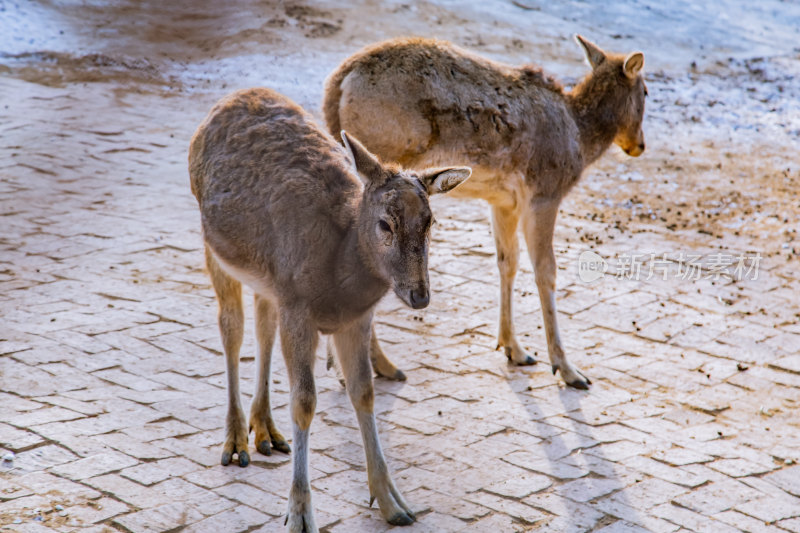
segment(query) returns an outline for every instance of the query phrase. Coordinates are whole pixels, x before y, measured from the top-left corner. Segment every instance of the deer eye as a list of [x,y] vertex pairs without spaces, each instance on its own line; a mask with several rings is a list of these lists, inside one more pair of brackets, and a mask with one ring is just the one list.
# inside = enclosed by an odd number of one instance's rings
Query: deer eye
[[379,228],[383,231],[388,233],[392,233],[392,231],[390,226],[386,221],[381,219],[378,224]]

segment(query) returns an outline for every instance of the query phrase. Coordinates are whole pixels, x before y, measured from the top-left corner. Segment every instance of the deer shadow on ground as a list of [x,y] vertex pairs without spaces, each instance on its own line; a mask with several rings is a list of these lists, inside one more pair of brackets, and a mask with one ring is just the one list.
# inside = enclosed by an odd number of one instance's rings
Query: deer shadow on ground
[[[581,391],[566,387],[562,384],[537,388],[528,387],[516,391],[509,380],[509,386],[526,410],[533,426],[522,430],[543,440],[525,451],[512,453],[505,461],[548,476],[555,482],[551,486],[524,498],[524,503],[558,516],[549,523],[551,529],[561,531],[586,531],[618,519],[640,526],[646,522],[625,492],[626,480],[633,473],[605,454],[602,444],[613,442],[598,434],[596,427],[615,423],[605,420],[600,424],[590,421],[583,409],[583,404],[592,402],[593,391],[597,391],[601,384],[594,385],[590,391]],[[607,496],[611,497],[598,505],[598,500]]]

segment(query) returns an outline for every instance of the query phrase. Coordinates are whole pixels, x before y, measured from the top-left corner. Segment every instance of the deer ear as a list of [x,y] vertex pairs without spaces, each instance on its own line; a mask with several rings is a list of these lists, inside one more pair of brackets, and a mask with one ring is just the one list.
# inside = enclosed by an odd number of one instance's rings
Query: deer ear
[[606,53],[596,45],[580,35],[576,35],[575,38],[584,50],[588,61],[592,68],[595,69],[606,60]]
[[366,149],[356,138],[342,130],[341,135],[345,148],[349,153],[358,174],[362,181],[366,184],[375,184],[378,180],[382,180],[384,175],[382,166],[377,157]]
[[623,66],[623,70],[627,77],[633,79],[637,76],[644,66],[644,56],[642,52],[633,52],[626,57]]
[[471,176],[472,170],[470,167],[450,167],[444,168],[427,169],[420,174],[419,178],[425,187],[429,195],[440,193],[445,193],[455,188]]

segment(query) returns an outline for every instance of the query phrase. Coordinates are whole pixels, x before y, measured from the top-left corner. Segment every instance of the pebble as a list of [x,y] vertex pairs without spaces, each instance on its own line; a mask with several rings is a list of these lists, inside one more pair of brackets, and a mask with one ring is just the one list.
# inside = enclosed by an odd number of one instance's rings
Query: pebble
[[9,452],[4,455],[3,456],[3,462],[10,462],[14,461],[15,457],[15,455],[13,452]]
[[53,508],[57,511],[63,511],[64,509],[62,505],[58,504]]

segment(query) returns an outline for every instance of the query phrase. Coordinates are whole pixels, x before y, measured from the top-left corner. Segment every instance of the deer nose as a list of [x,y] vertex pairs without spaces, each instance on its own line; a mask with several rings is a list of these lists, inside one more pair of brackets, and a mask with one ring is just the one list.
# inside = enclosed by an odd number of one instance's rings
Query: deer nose
[[427,306],[429,302],[429,294],[427,288],[419,288],[411,291],[410,294],[410,299],[411,305],[413,309],[419,309],[423,308]]
[[640,142],[638,146],[639,149],[642,153],[645,149],[645,144],[644,142]]

